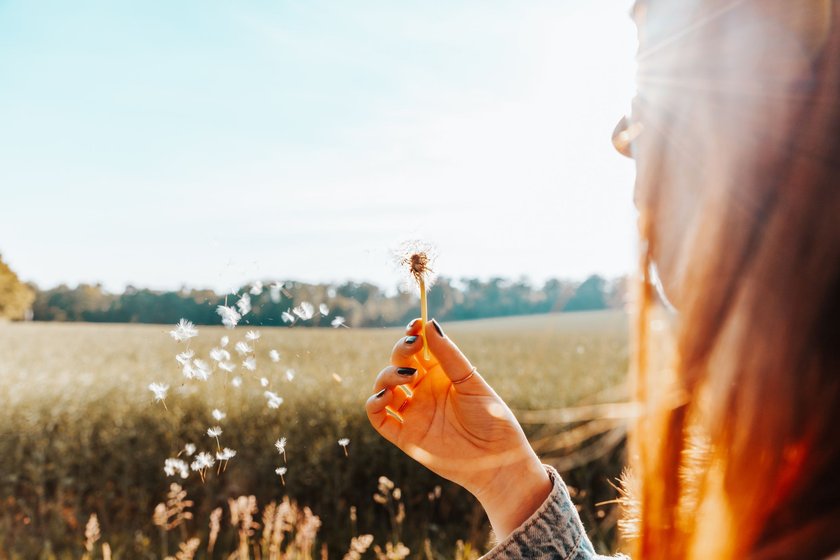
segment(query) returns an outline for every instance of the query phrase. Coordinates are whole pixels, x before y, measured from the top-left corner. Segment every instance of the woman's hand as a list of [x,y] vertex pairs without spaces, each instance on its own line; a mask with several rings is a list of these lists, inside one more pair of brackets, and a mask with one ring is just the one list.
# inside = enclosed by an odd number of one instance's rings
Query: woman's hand
[[[467,489],[482,503],[499,539],[503,539],[530,516],[551,492],[551,482],[510,409],[477,372],[473,373],[473,366],[434,320],[424,326],[419,319],[409,324],[406,336],[396,343],[391,356],[391,365],[380,372],[374,384],[374,393],[366,403],[367,416],[378,432],[424,466]],[[422,332],[431,352],[431,360],[424,360]],[[399,385],[408,386],[413,394],[407,398]]]

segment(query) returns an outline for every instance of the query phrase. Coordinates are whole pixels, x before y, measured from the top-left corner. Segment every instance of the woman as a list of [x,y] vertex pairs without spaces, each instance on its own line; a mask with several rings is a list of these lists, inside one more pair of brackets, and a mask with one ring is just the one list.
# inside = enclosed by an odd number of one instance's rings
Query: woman
[[[631,421],[628,457],[635,484],[631,492],[638,511],[626,547],[633,558],[826,558],[840,554],[840,228],[840,0],[651,0],[638,2],[631,12],[639,30],[638,91],[632,114],[616,131],[615,146],[636,159],[641,258],[635,320],[633,391],[638,413]],[[380,372],[366,410],[375,429],[415,459],[472,492],[484,507],[500,542],[486,558],[592,558],[596,556],[557,473],[541,465],[510,410],[435,322],[414,321],[392,351],[391,365]],[[650,317],[660,306],[670,308],[669,345],[654,341]],[[402,406],[401,383],[414,386],[414,396],[403,412],[404,424],[387,412]],[[432,358],[424,361],[418,334],[423,330]]]

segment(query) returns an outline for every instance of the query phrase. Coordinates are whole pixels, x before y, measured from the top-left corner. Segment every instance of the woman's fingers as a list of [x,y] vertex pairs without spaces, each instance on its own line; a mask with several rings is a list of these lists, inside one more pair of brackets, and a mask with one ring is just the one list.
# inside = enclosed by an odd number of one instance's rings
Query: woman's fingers
[[436,320],[432,319],[425,327],[425,336],[431,352],[447,376],[458,391],[479,389],[490,390],[473,367],[471,363],[450,338],[446,336]]
[[401,425],[401,420],[398,415],[394,414],[389,407],[392,403],[394,395],[393,389],[385,387],[368,398],[365,406],[368,418],[373,427],[384,437],[392,442],[396,442]]
[[423,347],[423,342],[419,334],[410,334],[398,340],[392,350],[390,363],[399,366],[410,366],[414,364],[413,358]]

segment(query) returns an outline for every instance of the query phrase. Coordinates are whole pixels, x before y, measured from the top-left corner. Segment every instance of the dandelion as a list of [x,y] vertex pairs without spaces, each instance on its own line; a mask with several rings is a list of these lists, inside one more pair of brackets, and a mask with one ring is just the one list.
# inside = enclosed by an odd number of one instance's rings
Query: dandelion
[[302,320],[308,320],[312,318],[314,314],[314,307],[310,302],[304,301],[297,306],[293,308],[292,312]]
[[184,452],[187,456],[191,456],[195,453],[196,449],[196,448],[195,444],[190,443],[186,443],[184,448]]
[[199,359],[194,359],[193,362],[193,373],[195,377],[204,381],[208,380],[212,372],[210,365],[206,361]]
[[220,340],[220,346],[223,348],[225,348],[229,342],[229,337],[227,336],[222,336]]
[[347,325],[345,323],[345,318],[342,316],[336,316],[330,323],[333,328],[336,328],[343,327],[347,328]]
[[245,293],[240,297],[236,303],[239,313],[243,316],[249,313],[252,308],[251,303],[251,299],[249,294]]
[[329,308],[326,303],[323,303],[319,304],[319,313],[324,316],[330,315],[329,314]]
[[342,438],[338,440],[338,444],[343,448],[345,455],[345,456],[349,456],[348,450],[347,449],[347,445],[348,447],[350,441],[349,438]]
[[265,377],[261,377],[260,379],[260,383],[262,387],[267,387],[269,384],[269,380]]
[[155,398],[155,402],[159,401],[163,403],[164,407],[167,408],[165,402],[166,395],[169,388],[170,387],[166,384],[154,382],[148,386],[149,391],[153,392]]
[[263,290],[263,283],[260,281],[255,281],[252,285],[249,291],[250,294],[256,296],[262,294]]
[[284,399],[275,393],[271,391],[265,391],[264,396],[268,399],[267,404],[269,408],[276,409],[280,407],[283,403]]
[[[409,278],[418,284],[420,292],[421,316],[424,326],[427,322],[428,317],[427,304],[427,292],[435,280],[435,274],[432,268],[436,255],[436,249],[428,243],[417,240],[411,240],[401,244],[397,251],[398,262],[408,274]],[[428,360],[432,359],[423,335],[424,345],[424,358]]]
[[283,455],[284,461],[286,460],[286,447],[287,441],[285,437],[280,437],[274,444],[279,454]]
[[269,356],[272,362],[276,363],[280,361],[280,355],[278,351],[273,349],[269,352]]
[[169,334],[178,342],[182,342],[198,335],[198,331],[193,323],[187,320],[182,318],[176,326],[174,330],[169,331]]
[[226,417],[226,413],[225,413],[218,409],[213,409],[211,414],[216,421],[220,421],[222,420]]
[[176,355],[176,361],[183,366],[188,364],[194,356],[194,351],[190,350],[185,351],[180,353]]
[[223,325],[228,328],[234,328],[242,317],[238,311],[232,307],[221,305],[217,307],[216,312],[220,315]]
[[214,361],[219,362],[226,361],[230,360],[231,356],[229,352],[222,348],[213,348],[210,352],[210,356]]
[[246,333],[245,338],[250,341],[255,342],[260,339],[261,335],[259,331],[250,330]]
[[[216,453],[216,458],[219,462],[219,471],[216,472],[222,472],[226,469],[230,459],[236,456],[236,451],[227,447],[222,450]],[[222,464],[223,461],[224,467]]]
[[186,462],[177,458],[169,458],[165,460],[164,467],[164,471],[167,476],[175,476],[176,474],[180,475],[183,480],[189,477],[189,468]]
[[284,322],[287,323],[294,323],[295,321],[295,317],[292,313],[288,312],[291,310],[286,310],[281,313],[281,317]]
[[246,355],[252,353],[254,349],[250,345],[243,341],[241,341],[236,343],[235,348],[236,352],[237,352],[241,355]]
[[182,373],[186,379],[192,379],[196,377],[196,373],[192,364],[190,363],[185,363],[182,368]]
[[246,358],[242,363],[243,367],[250,371],[255,371],[257,367],[257,363],[255,358],[253,356]]
[[198,472],[203,482],[205,481],[205,474],[207,469],[212,467],[215,463],[214,457],[210,454],[206,452],[200,452],[195,458],[195,459],[190,466],[191,470]]
[[221,449],[218,437],[222,434],[222,430],[220,426],[215,426],[207,429],[207,436],[212,437],[216,440],[217,445],[217,449]]
[[279,303],[281,299],[282,284],[277,283],[273,283],[269,288],[269,292],[270,298],[273,303]]
[[289,382],[293,381],[294,378],[296,374],[295,370],[290,368],[291,369],[287,369],[285,373],[285,377]]
[[237,388],[241,387],[242,383],[242,378],[239,376],[235,376],[231,381],[231,385],[232,383],[233,387]]
[[285,486],[285,483],[284,476],[287,472],[287,468],[285,467],[279,467],[275,469],[275,473],[280,476],[282,484]]

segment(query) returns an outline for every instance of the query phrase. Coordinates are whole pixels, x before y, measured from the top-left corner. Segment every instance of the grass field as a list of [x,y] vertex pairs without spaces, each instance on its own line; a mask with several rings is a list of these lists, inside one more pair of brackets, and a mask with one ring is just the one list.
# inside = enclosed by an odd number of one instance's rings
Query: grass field
[[[371,533],[383,552],[387,543],[404,542],[412,558],[470,556],[488,548],[488,527],[481,510],[469,495],[412,462],[378,436],[369,425],[362,409],[377,372],[383,367],[401,330],[263,328],[255,349],[256,372],[245,371],[232,348],[249,329],[202,328],[189,347],[203,360],[225,334],[231,339],[227,347],[239,365],[232,374],[217,370],[208,381],[185,380],[174,357],[187,346],[168,336],[169,325],[0,324],[0,558],[77,558],[85,554],[85,523],[96,513],[102,537],[88,557],[102,557],[101,544],[107,542],[114,558],[159,558],[192,536],[202,539],[196,557],[227,558],[242,537],[230,523],[228,498],[253,495],[261,508],[286,496],[311,509],[321,522],[313,548],[341,559],[355,535]],[[529,421],[525,429],[546,460],[558,464],[581,505],[581,513],[599,549],[611,548],[615,515],[612,506],[594,507],[596,502],[614,497],[608,482],[620,470],[623,427],[615,421],[560,424],[544,418],[567,418],[564,414],[529,416],[524,412],[623,399],[627,356],[627,317],[614,311],[495,319],[443,325],[448,335],[456,341],[503,398]],[[205,431],[217,423],[224,429],[219,443],[238,451],[222,474],[211,468],[204,483],[194,472],[185,480],[165,476],[164,459],[176,456],[186,443],[195,443],[199,450],[215,451],[216,443]],[[192,501],[193,518],[167,534],[153,524],[152,515],[174,481],[182,484]],[[217,506],[225,510],[214,554],[207,553],[208,518]],[[373,500],[382,475],[402,489],[399,499]],[[171,386],[163,407],[146,387],[154,381]],[[273,391],[285,400],[276,410],[268,407],[265,390]],[[288,438],[285,463],[272,444],[279,436]],[[228,415],[219,422],[210,415],[215,407]],[[349,437],[348,457],[336,441]],[[274,468],[287,466],[284,486]],[[280,352],[279,363],[268,359],[271,348]],[[237,374],[243,379],[240,388],[231,383]],[[361,557],[377,558],[372,549]]]

